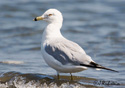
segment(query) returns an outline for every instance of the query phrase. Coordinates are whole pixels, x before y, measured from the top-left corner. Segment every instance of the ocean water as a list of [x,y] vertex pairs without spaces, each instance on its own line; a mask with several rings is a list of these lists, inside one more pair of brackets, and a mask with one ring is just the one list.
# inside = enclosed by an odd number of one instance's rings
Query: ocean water
[[[0,0],[0,88],[125,88],[125,0]],[[45,27],[45,22],[41,21],[35,23],[32,19],[43,14],[48,8],[55,8],[61,11],[64,19],[63,26],[61,30],[62,34],[68,39],[73,41],[77,43],[85,50],[87,54],[91,56],[94,61],[106,67],[114,69],[120,72],[118,73],[103,70],[99,71],[92,69],[77,73],[73,73],[74,81],[70,80],[70,74],[61,74],[60,81],[56,77],[56,71],[49,67],[44,61],[42,57],[40,49],[41,43],[42,33]]]

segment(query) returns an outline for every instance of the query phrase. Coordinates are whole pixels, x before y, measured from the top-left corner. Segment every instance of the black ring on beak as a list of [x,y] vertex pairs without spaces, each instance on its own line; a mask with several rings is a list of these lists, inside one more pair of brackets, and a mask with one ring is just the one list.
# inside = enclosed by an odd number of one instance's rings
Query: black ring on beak
[[36,17],[34,20],[35,21],[37,21]]

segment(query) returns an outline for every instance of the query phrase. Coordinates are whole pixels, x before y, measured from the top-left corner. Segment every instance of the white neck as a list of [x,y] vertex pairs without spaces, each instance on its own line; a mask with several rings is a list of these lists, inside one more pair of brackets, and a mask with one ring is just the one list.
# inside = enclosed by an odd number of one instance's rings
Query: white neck
[[57,38],[62,37],[62,35],[60,31],[61,27],[62,27],[62,23],[56,22],[58,23],[55,22],[53,23],[49,23],[45,29],[43,33],[43,39],[45,40],[46,39]]

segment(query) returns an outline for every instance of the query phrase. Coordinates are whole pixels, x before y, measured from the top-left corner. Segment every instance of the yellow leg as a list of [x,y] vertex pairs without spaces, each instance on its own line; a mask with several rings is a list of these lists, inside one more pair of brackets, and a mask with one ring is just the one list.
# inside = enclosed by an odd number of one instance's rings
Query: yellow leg
[[71,80],[73,80],[73,77],[71,72],[70,74],[71,76]]
[[58,71],[57,74],[57,78],[59,81],[60,77]]

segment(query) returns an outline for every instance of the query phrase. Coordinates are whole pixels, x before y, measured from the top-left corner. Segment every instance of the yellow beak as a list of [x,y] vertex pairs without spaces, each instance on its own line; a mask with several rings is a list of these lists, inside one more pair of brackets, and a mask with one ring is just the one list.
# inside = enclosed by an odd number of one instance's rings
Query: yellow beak
[[34,17],[33,21],[37,21],[45,19],[44,18],[40,16],[35,18]]

